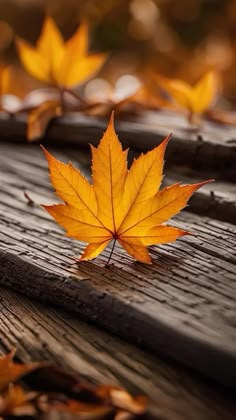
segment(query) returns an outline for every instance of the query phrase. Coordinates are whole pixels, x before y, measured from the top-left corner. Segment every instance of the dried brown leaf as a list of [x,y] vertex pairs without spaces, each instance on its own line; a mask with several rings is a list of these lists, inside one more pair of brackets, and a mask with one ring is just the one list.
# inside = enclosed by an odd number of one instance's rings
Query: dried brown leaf
[[35,401],[38,394],[34,392],[25,392],[21,386],[17,385],[10,385],[8,389],[4,393],[0,394],[0,418],[4,418],[8,416],[32,416],[36,414],[37,410],[36,411]]
[[107,399],[111,404],[114,407],[119,410],[131,413],[131,414],[140,415],[146,412],[147,409],[148,399],[146,396],[141,395],[134,397],[129,394],[126,390],[120,387],[102,385],[97,388],[97,395],[101,398]]
[[[14,350],[8,355],[0,358],[0,419],[4,419],[10,416],[35,416],[40,412],[49,414],[55,412],[68,414],[70,416],[75,416],[82,420],[97,420],[109,418],[115,420],[130,420],[145,413],[147,409],[147,398],[143,396],[132,397],[126,390],[120,387],[108,385],[96,385],[81,378],[78,374],[70,373],[61,368],[52,365],[47,363],[32,363],[28,365],[13,363]],[[24,384],[33,392],[27,392],[22,386],[15,383],[24,376]]]
[[96,404],[87,403],[78,401],[78,400],[69,399],[64,402],[51,402],[48,407],[48,411],[55,411],[69,413],[75,415],[79,415],[80,420],[98,420],[103,419],[114,411],[113,407],[109,405],[105,404],[96,405]]
[[62,109],[59,100],[47,100],[38,107],[34,109],[28,114],[27,129],[27,139],[30,141],[34,141],[39,138],[43,137],[51,120],[62,115]]
[[15,354],[15,349],[13,349],[9,354],[0,358],[0,392],[4,390],[11,382],[14,382],[30,372],[38,368],[44,364],[40,363],[20,364],[13,362],[13,358]]

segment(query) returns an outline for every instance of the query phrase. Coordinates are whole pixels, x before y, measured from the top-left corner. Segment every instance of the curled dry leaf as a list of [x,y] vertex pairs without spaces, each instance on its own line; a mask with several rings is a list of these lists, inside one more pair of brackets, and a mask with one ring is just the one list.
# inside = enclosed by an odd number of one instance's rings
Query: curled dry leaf
[[0,358],[0,392],[7,388],[10,383],[14,382],[30,372],[46,364],[44,363],[37,363],[21,364],[13,362],[13,360],[15,353],[15,349],[14,349],[7,355]]
[[117,409],[121,410],[122,412],[126,412],[137,415],[141,415],[145,413],[147,409],[148,400],[146,396],[141,395],[134,397],[128,393],[125,389],[119,387],[103,385],[98,387],[96,393],[100,398],[106,399],[110,401],[111,405]]
[[84,420],[98,420],[103,419],[114,412],[114,408],[106,404],[97,405],[90,403],[81,402],[76,400],[69,399],[63,402],[57,401],[52,401],[48,405],[48,412],[53,411],[63,412],[79,416],[79,419]]
[[37,392],[25,392],[21,386],[11,384],[7,390],[0,395],[0,419],[5,418],[9,416],[34,416],[37,412],[35,403],[38,396]]
[[30,111],[28,115],[27,122],[27,138],[29,141],[33,141],[39,138],[44,136],[49,124],[53,119],[62,115],[62,110],[61,105],[59,100],[47,100],[41,104],[36,108]]
[[22,39],[18,38],[17,43],[18,50],[21,61],[26,71],[34,77],[46,83],[60,87],[72,87],[83,82],[93,76],[103,64],[106,58],[106,54],[88,54],[88,43],[89,29],[86,23],[81,24],[79,28],[68,41],[64,41],[60,32],[52,19],[48,16],[45,20],[40,36],[35,48]]
[[63,395],[59,394],[49,393],[45,396],[43,401],[39,402],[39,406],[43,412],[55,411],[69,413],[80,416],[79,418],[88,420],[103,419],[107,416],[115,420],[120,419],[128,419],[142,415],[147,411],[148,398],[144,396],[133,397],[124,389],[119,387],[102,385],[91,388],[89,393],[87,393],[86,383],[84,391],[81,383],[81,392],[76,399],[74,398],[67,398]]
[[[69,372],[59,367],[46,363],[34,363],[27,365],[13,363],[12,359],[14,355],[14,350],[9,355],[5,356],[0,359],[0,377],[1,381],[0,396],[0,419],[5,419],[9,417],[24,416],[31,416],[35,417],[40,413],[63,413],[67,414],[71,417],[75,416],[82,420],[98,420],[107,418],[115,420],[131,419],[143,414],[147,409],[147,398],[143,396],[132,397],[126,390],[120,387],[108,385],[96,385],[85,380],[77,374]],[[29,392],[24,390],[22,383],[24,380],[24,386],[34,391]],[[19,386],[16,382],[24,376],[23,380]]]
[[139,415],[144,414],[147,408],[147,404],[148,400],[145,396],[141,396],[133,397],[123,389],[111,389],[110,393],[110,397],[113,405],[118,408],[122,409],[123,411],[127,411],[133,414]]
[[129,171],[127,167],[127,150],[123,151],[115,131],[112,116],[107,129],[98,147],[91,146],[92,152],[92,169],[93,185],[70,163],[66,165],[56,159],[44,149],[49,166],[51,180],[57,194],[65,203],[49,206],[43,206],[59,224],[65,228],[68,236],[89,243],[80,260],[90,260],[99,255],[108,245],[112,240],[116,241],[133,257],[138,261],[150,264],[151,260],[147,247],[151,245],[171,242],[189,233],[180,229],[163,224],[186,206],[188,200],[197,189],[210,181],[189,185],[174,184],[159,191],[163,176],[164,154],[170,135],[157,147],[135,160]]

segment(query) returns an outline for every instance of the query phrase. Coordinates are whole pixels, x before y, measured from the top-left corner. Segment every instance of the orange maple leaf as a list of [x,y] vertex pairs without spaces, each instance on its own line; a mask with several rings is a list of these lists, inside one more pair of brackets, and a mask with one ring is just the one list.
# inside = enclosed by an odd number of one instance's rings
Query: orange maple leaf
[[106,54],[88,54],[88,25],[84,22],[69,40],[65,42],[60,32],[51,17],[46,17],[41,33],[35,48],[23,39],[17,38],[17,45],[21,61],[26,70],[34,77],[44,82],[54,85],[68,88],[81,83],[90,78],[101,66],[105,62]]
[[191,113],[189,114],[200,114],[208,110],[214,99],[217,93],[218,89],[218,78],[216,72],[211,70],[204,74],[200,80],[193,86],[181,80],[177,79],[170,79],[160,76],[155,76],[156,80],[173,98],[176,102],[178,104]]
[[22,364],[14,363],[13,358],[15,354],[15,350],[12,350],[8,355],[1,357],[0,358],[0,392],[6,388],[11,382],[13,382],[22,377],[28,373],[42,366],[42,363],[40,363],[34,362],[36,363]]
[[89,243],[80,260],[89,260],[99,255],[112,240],[118,241],[121,246],[133,257],[137,260],[146,263],[151,263],[151,259],[146,246],[171,242],[189,232],[162,224],[185,207],[190,196],[200,187],[210,181],[189,185],[176,184],[158,191],[161,183],[165,149],[169,140],[170,135],[157,147],[135,160],[129,171],[127,167],[127,150],[123,151],[114,129],[113,115],[98,147],[91,146],[92,152],[92,168],[93,186],[71,163],[65,164],[56,159],[44,149],[48,162],[52,182],[57,194],[65,203],[49,206],[43,206],[66,231],[68,236]]

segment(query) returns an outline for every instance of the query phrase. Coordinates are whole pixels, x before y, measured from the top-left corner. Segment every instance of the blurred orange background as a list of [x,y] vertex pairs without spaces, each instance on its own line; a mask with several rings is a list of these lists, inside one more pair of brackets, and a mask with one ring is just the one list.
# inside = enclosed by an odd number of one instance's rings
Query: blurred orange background
[[175,77],[194,83],[208,68],[215,68],[220,71],[222,78],[222,92],[228,108],[232,108],[236,101],[236,0],[166,0],[82,0],[0,0],[0,44],[1,62],[16,64],[15,76],[19,71],[23,79],[15,88],[15,93],[22,96],[33,88],[40,86],[39,82],[27,75],[21,67],[14,47],[14,33],[34,43],[39,35],[45,14],[52,15],[66,39],[70,37],[80,22],[88,21],[91,28],[91,38],[90,42],[91,50],[111,52],[110,57],[101,75],[112,83],[123,74],[142,74],[147,68],[169,77]]

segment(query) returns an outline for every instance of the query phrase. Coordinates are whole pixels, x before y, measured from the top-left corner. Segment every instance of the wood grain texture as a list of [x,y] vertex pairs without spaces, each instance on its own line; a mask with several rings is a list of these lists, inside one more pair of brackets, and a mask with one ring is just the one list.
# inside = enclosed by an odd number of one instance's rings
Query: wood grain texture
[[[2,179],[11,185],[16,185],[18,182],[22,187],[31,191],[32,182],[31,181],[32,175],[34,178],[35,183],[37,178],[43,176],[44,184],[44,188],[50,189],[47,172],[47,164],[38,145],[33,144],[23,145],[15,145],[11,147],[5,142],[0,145],[0,169],[2,166]],[[190,206],[185,209],[199,214],[236,224],[236,187],[234,183],[223,181],[219,178],[215,178],[215,182],[208,185],[196,192],[190,201]],[[199,173],[185,166],[175,166],[171,168],[164,168],[165,176],[163,182],[163,186],[169,185],[177,182],[188,183],[196,183],[205,179],[213,178],[209,173]],[[57,157],[65,162],[72,161],[75,166],[79,166],[89,179],[91,170],[91,155],[86,151],[77,149],[70,147],[55,150],[51,150]],[[130,150],[130,164],[134,157],[140,155],[133,150]],[[12,176],[12,169],[16,175]],[[33,172],[29,177],[29,171]]]
[[[61,230],[38,205],[29,206],[23,192],[25,187],[35,202],[47,204],[56,201],[50,189],[46,165],[41,153],[35,148],[27,154],[27,149],[23,154],[14,146],[5,153],[1,147],[0,224],[0,264],[1,268],[0,281],[2,285],[11,287],[26,295],[67,308],[112,332],[151,350],[155,353],[165,354],[227,385],[236,386],[236,359],[235,298],[236,294],[235,273],[235,229],[232,225],[185,212],[175,218],[175,225],[193,231],[196,235],[165,246],[153,247],[151,253],[154,260],[152,267],[136,263],[118,247],[115,251],[113,261],[109,268],[104,268],[110,250],[92,262],[73,265],[73,256],[80,254],[83,245],[62,235]],[[81,160],[81,166],[87,167],[86,158]],[[18,153],[17,160],[14,153]]]
[[[194,128],[188,125],[183,117],[172,113],[162,112],[147,112],[131,121],[116,120],[116,129],[124,145],[135,148],[139,150],[144,150],[152,148],[156,145],[169,133],[173,131],[173,137],[168,148],[167,157],[169,164],[184,164],[195,168],[214,171],[214,172],[231,180],[236,180],[236,171],[235,167],[236,153],[236,128],[223,126],[205,122],[199,129]],[[101,119],[93,117],[87,117],[78,113],[71,113],[51,123],[46,136],[44,140],[58,144],[72,144],[78,147],[86,146],[90,143],[96,144],[101,139],[101,134],[105,129],[108,119]],[[26,131],[26,119],[24,115],[17,116],[9,119],[7,115],[0,115],[0,124],[1,136],[3,140],[14,141],[25,141]]]
[[[236,224],[236,184],[224,181],[216,177],[214,183],[207,184],[204,188],[196,192],[189,201],[189,206],[185,209],[201,215],[206,215],[209,217]],[[163,184],[166,185],[170,185],[178,182],[187,183],[196,183],[204,179],[211,178],[211,174],[200,173],[180,166],[167,169]]]
[[39,360],[49,360],[80,373],[88,379],[100,383],[110,383],[122,385],[134,394],[145,393],[150,397],[149,414],[148,419],[171,420],[234,420],[235,404],[233,400],[233,394],[211,383],[204,383],[185,369],[177,365],[167,363],[163,360],[134,347],[90,325],[86,324],[72,315],[55,309],[51,309],[2,289],[0,304],[0,352],[6,353],[15,346],[17,347],[17,357],[23,362]]
[[163,360],[136,348],[98,329],[79,320],[73,315],[43,306],[6,290],[2,289],[0,305],[0,351],[5,353],[15,346],[17,347],[17,356],[23,363],[35,360],[50,360],[61,366],[67,367],[80,373],[88,379],[100,383],[108,383],[119,384],[125,387],[134,394],[144,393],[148,395],[150,399],[149,414],[148,418],[168,420],[233,420],[235,409],[234,397],[223,389],[211,384],[204,383],[183,368],[172,364],[168,364]]

